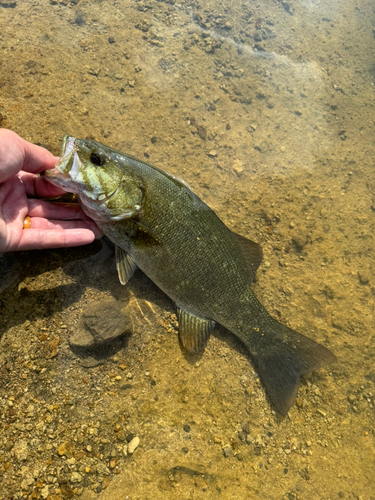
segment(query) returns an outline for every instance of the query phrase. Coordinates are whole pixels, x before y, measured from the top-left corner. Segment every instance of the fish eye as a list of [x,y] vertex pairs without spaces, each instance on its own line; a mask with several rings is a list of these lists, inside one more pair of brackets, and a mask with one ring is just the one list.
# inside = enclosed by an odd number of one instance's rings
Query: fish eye
[[97,152],[93,152],[90,156],[90,162],[95,165],[98,166],[100,166],[104,164],[105,163],[105,159],[101,154]]

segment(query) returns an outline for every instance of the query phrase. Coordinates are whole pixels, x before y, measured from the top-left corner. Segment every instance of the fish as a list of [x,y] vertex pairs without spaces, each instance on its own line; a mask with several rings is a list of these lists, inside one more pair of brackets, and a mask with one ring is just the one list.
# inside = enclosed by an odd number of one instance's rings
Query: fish
[[120,282],[125,285],[138,267],[175,303],[181,344],[189,352],[198,352],[204,349],[216,324],[220,325],[238,337],[245,346],[268,396],[276,411],[284,417],[295,402],[302,376],[336,361],[335,355],[322,345],[279,322],[267,312],[255,295],[251,286],[263,257],[260,245],[230,230],[208,206],[181,180],[156,167],[95,141],[64,136],[61,157],[54,169],[47,170],[42,174],[47,181],[71,193],[76,193],[81,208],[116,246],[116,264]]

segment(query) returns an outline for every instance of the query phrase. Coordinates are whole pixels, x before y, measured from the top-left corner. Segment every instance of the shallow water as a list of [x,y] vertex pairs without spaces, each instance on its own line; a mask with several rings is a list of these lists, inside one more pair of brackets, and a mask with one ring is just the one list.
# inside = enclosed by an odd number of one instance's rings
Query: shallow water
[[[308,376],[301,385],[297,402],[283,421],[273,411],[244,348],[230,333],[217,329],[201,357],[185,356],[179,347],[173,304],[139,271],[125,288],[118,283],[111,244],[105,241],[80,249],[19,253],[1,261],[0,307],[0,499],[167,499],[375,499],[375,436],[374,432],[375,378],[374,296],[375,292],[374,238],[375,204],[374,157],[375,8],[372,1],[271,1],[267,2],[167,1],[1,1],[0,6],[0,124],[59,155],[62,135],[90,137],[145,160],[185,180],[231,229],[262,244],[264,257],[254,289],[266,309],[285,324],[324,344],[338,356],[337,363]],[[91,305],[112,298],[133,311],[133,333],[92,357],[71,348],[68,339],[76,332],[82,313]],[[125,455],[126,443],[135,435],[141,440],[134,453]]]

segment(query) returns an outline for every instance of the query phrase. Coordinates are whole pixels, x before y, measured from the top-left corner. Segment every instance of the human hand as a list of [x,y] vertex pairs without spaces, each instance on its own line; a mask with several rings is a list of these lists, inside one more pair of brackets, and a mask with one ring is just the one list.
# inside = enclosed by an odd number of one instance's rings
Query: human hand
[[[45,201],[37,198],[61,196],[64,192],[36,174],[47,169],[53,168],[59,159],[45,149],[30,143],[23,139],[14,132],[6,129],[0,129],[0,252],[77,246],[91,243],[97,236],[101,238],[102,234],[96,224],[87,217],[77,204],[58,203]],[[24,222],[27,215],[30,219],[30,225],[28,229],[24,229]]]

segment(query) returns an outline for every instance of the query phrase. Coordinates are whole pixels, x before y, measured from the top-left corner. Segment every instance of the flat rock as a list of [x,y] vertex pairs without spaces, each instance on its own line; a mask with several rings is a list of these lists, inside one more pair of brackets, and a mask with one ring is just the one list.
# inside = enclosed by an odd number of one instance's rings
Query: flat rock
[[77,330],[70,338],[70,343],[72,347],[87,348],[98,347],[108,343],[121,336],[131,333],[130,326],[130,319],[121,309],[120,304],[115,300],[110,300],[103,302],[99,302],[92,304],[83,311]]

